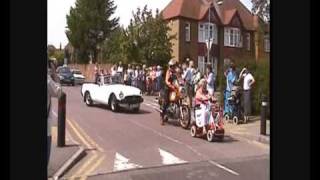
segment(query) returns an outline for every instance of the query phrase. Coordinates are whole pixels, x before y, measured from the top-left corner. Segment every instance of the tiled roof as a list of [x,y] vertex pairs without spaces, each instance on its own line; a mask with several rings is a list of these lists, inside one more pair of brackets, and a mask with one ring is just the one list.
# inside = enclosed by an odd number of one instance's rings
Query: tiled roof
[[254,19],[252,13],[238,0],[223,0],[223,3],[221,5],[217,5],[216,0],[173,0],[163,9],[162,14],[164,19],[171,19],[177,17],[182,17],[194,19],[199,20],[203,19],[209,7],[210,2],[214,3],[212,5],[215,9],[220,19],[225,25],[229,24],[232,19],[237,11],[245,28],[249,30],[255,30]]

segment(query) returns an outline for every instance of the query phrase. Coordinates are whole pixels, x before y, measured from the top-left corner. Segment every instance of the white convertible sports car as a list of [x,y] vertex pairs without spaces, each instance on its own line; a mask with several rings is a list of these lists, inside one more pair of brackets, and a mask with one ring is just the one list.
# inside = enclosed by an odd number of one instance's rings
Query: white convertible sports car
[[141,90],[135,87],[125,85],[121,83],[120,77],[107,75],[102,78],[98,78],[104,80],[97,83],[85,83],[82,85],[81,92],[84,101],[89,107],[94,103],[106,104],[110,107],[112,111],[118,111],[120,107],[126,108],[135,112],[138,112],[140,108],[140,105],[143,101],[142,94]]

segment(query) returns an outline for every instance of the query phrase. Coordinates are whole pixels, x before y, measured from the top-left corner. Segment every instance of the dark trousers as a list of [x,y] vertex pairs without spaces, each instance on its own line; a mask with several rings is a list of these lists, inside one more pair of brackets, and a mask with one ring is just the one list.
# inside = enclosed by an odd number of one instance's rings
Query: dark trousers
[[244,103],[243,101],[244,105],[244,112],[245,116],[250,116],[251,114],[251,91],[249,90],[244,90],[243,93],[243,97]]
[[161,105],[162,115],[164,115],[166,111],[169,104],[169,88],[166,86],[160,90],[160,97],[158,98],[161,98],[162,103]]

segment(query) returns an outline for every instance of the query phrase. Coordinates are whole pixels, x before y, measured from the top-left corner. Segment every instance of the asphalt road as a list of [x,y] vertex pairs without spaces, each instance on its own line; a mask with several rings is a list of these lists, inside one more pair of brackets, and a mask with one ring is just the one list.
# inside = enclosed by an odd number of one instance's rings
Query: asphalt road
[[208,142],[204,139],[198,138],[192,138],[189,130],[185,130],[180,127],[174,122],[161,126],[159,113],[155,110],[158,106],[153,97],[145,97],[139,113],[122,112],[118,113],[113,113],[108,107],[99,105],[92,107],[86,106],[80,93],[81,86],[63,88],[67,95],[67,130],[75,141],[83,145],[87,150],[87,156],[65,174],[63,178],[70,179],[88,179],[92,180],[105,179],[187,179],[223,179],[227,180],[232,179],[255,180],[260,180],[269,179],[269,146],[229,135],[227,130],[224,142]]

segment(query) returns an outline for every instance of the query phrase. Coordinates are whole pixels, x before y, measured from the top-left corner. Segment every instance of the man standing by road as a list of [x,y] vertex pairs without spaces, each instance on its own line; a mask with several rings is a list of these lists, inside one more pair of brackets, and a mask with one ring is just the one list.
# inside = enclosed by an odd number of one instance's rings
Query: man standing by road
[[248,118],[251,114],[251,90],[252,86],[255,82],[255,80],[251,73],[246,69],[248,68],[243,68],[241,72],[240,71],[239,80],[242,78],[243,78],[243,91],[244,109],[244,117],[247,121],[248,120],[250,119]]
[[54,62],[48,58],[47,64],[48,68],[47,73],[47,129],[48,127],[47,132],[48,132],[47,137],[48,148],[47,161],[47,166],[49,161],[50,156],[51,144],[51,123],[52,119],[51,106],[51,99],[52,97],[56,97],[57,98],[61,96],[62,92],[61,85],[57,82],[59,82],[59,79],[56,73],[55,74],[56,70]]
[[187,69],[187,64],[184,63],[182,66],[183,70],[183,74],[182,77],[186,84],[187,93],[189,98],[189,106],[193,105],[192,104],[193,91],[192,82],[192,78],[195,71],[193,63],[193,61],[189,61],[189,66]]

